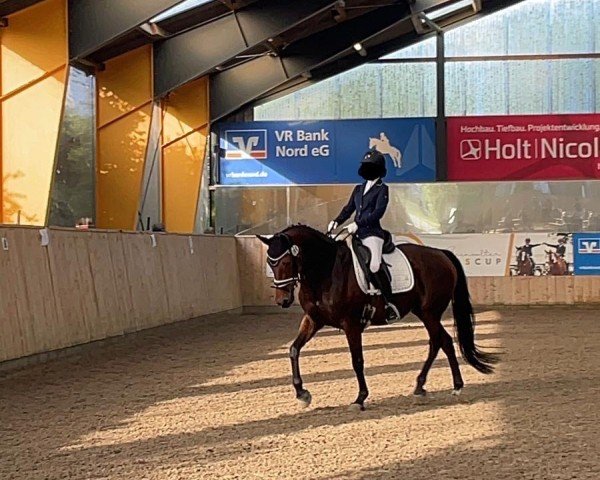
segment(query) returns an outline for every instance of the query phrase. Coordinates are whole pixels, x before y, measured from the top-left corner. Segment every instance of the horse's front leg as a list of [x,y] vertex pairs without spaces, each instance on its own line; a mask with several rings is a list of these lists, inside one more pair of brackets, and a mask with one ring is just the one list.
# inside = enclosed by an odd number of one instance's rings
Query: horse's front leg
[[364,403],[369,394],[364,374],[364,364],[362,344],[362,328],[358,325],[348,324],[345,331],[351,354],[353,367],[357,377],[359,388],[359,392],[357,398],[351,406],[356,406],[361,410],[365,410]]
[[298,335],[291,346],[289,352],[291,362],[293,379],[293,383],[296,393],[296,397],[302,406],[307,407],[310,405],[312,398],[310,392],[304,389],[300,373],[299,360],[299,355],[302,348],[316,333],[321,327],[316,325],[316,324],[308,315],[304,315],[300,324]]

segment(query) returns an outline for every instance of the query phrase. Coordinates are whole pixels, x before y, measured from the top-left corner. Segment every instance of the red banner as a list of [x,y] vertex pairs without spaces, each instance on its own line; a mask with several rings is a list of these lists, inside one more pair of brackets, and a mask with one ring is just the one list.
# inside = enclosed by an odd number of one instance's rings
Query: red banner
[[457,117],[448,119],[448,180],[511,180],[590,179],[600,178],[600,115],[594,114],[582,115],[551,115],[476,117]]

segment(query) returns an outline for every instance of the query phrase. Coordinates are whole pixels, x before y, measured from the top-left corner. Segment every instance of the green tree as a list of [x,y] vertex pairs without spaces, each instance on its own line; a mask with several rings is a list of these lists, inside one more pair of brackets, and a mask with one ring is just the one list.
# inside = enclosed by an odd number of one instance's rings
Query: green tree
[[51,200],[50,225],[70,227],[74,227],[78,219],[82,217],[94,217],[94,176],[93,133],[90,128],[89,119],[73,113],[69,113],[65,115],[59,144],[58,157]]

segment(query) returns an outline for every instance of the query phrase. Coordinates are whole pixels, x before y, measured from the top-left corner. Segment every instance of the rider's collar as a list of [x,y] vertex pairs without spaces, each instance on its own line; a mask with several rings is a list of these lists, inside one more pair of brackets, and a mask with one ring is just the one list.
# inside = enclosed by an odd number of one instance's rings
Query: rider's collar
[[367,180],[364,185],[363,191],[363,195],[365,195],[375,186],[379,186],[383,183],[381,178],[378,178],[374,180]]

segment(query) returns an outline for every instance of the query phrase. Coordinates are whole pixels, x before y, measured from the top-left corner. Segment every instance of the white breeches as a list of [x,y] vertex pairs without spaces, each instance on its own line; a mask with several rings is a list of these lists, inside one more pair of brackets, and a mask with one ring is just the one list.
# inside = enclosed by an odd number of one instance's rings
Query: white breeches
[[371,256],[370,269],[372,273],[377,273],[381,267],[382,259],[382,251],[384,243],[384,240],[378,237],[374,236],[370,236],[362,240],[363,245],[364,245],[371,251]]

